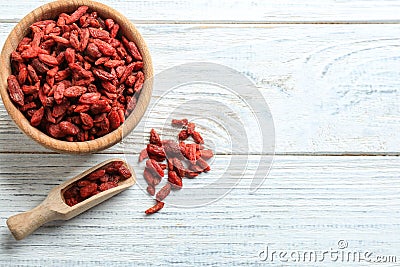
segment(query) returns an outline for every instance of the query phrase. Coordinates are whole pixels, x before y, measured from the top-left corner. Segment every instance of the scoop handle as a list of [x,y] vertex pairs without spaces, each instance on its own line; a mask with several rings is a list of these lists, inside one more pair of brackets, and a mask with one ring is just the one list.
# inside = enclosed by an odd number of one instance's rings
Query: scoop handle
[[10,217],[7,221],[7,225],[12,234],[16,240],[20,240],[28,236],[38,228],[44,224],[50,221],[57,219],[58,213],[50,209],[42,204],[29,211],[18,214]]

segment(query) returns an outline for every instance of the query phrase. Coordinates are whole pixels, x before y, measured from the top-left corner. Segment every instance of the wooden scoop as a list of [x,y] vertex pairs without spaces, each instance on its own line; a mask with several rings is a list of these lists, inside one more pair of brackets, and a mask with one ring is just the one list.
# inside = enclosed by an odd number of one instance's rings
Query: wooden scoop
[[[128,163],[120,159],[112,159],[101,163],[96,166],[91,168],[69,180],[51,190],[45,200],[40,205],[29,211],[12,216],[7,221],[8,227],[16,240],[20,240],[29,235],[45,223],[55,220],[68,220],[121,192],[131,186],[135,184],[135,173]],[[115,187],[97,194],[71,207],[65,203],[63,195],[70,185],[96,170],[113,161],[123,161],[125,166],[130,170],[132,176],[129,178],[119,182],[117,187]]]

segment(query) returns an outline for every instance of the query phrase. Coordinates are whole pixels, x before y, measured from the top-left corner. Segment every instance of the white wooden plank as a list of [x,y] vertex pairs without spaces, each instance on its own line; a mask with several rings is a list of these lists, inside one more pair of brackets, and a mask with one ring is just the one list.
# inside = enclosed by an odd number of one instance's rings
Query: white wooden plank
[[[318,1],[286,0],[277,1],[269,0],[248,0],[244,1],[238,0],[231,1],[227,0],[218,1],[196,0],[179,0],[175,1],[159,0],[142,1],[136,0],[105,0],[101,2],[110,6],[119,11],[130,19],[143,22],[166,21],[172,22],[209,21],[232,21],[253,22],[257,21],[268,22],[290,22],[321,21],[325,22],[334,21],[369,21],[373,20],[382,21],[399,21],[400,4],[398,1],[384,0],[364,0],[352,1],[348,0],[340,1],[328,0]],[[13,2],[0,1],[0,9],[3,10],[1,20],[18,20],[35,8],[52,1],[46,0],[39,0],[35,1],[27,0],[21,0]]]
[[[257,163],[257,156],[252,156],[249,161],[249,170],[231,192],[223,198],[209,205],[192,209],[178,208],[167,205],[160,213],[146,218],[142,212],[153,203],[137,185],[70,221],[49,223],[25,240],[18,242],[13,240],[5,225],[5,220],[11,215],[31,208],[38,204],[53,186],[89,167],[112,156],[102,155],[85,156],[45,155],[38,156],[26,155],[2,154],[0,164],[0,238],[0,266],[15,265],[25,266],[40,265],[121,266],[167,264],[176,264],[180,266],[202,265],[230,266],[262,263],[256,256],[268,243],[270,249],[296,251],[337,249],[338,240],[346,240],[349,245],[347,251],[370,251],[375,255],[400,255],[398,237],[400,233],[400,187],[398,183],[400,157],[293,157],[285,156],[275,157],[274,165],[266,182],[256,193],[250,194],[248,188],[251,178],[251,171]],[[229,161],[229,156],[218,156],[208,177],[200,177],[196,180],[184,181],[187,188],[192,183],[204,183],[210,178],[222,175]],[[144,166],[133,163],[139,174]],[[241,161],[246,159],[240,155],[235,157]],[[235,173],[240,174],[242,170],[236,168]],[[334,264],[328,260],[326,264]]]
[[[400,25],[281,25],[269,26],[249,25],[245,26],[187,25],[138,25],[148,44],[153,57],[155,72],[159,73],[172,66],[191,62],[208,61],[234,68],[252,80],[263,95],[271,110],[275,124],[276,136],[276,152],[281,153],[366,153],[395,153],[400,151],[399,122],[399,95],[400,67],[398,59],[400,55],[399,43]],[[236,112],[251,115],[239,98],[226,94],[215,94],[211,86],[200,93],[192,90],[177,91],[164,97],[159,106],[146,116],[148,126],[159,127],[169,114],[168,107],[176,103],[197,98],[217,100],[222,104],[231,106]],[[15,151],[23,152],[46,151],[22,135],[10,120],[3,107],[0,105],[0,135],[2,152]],[[212,142],[218,142],[217,151],[221,153],[247,153],[243,143],[235,142],[232,151],[229,136],[222,127],[212,126],[202,130]],[[122,146],[116,146],[111,152],[123,151],[123,147],[128,147],[130,151],[139,152],[144,142],[144,125],[140,124]],[[0,28],[0,44],[3,43],[8,33],[15,24],[1,23]],[[192,118],[198,117],[198,111],[188,106],[181,109],[186,116]],[[160,96],[160,88],[154,88],[154,101]],[[256,147],[251,147],[249,153],[259,153]],[[251,125],[246,130],[257,131]],[[263,106],[263,99],[255,98]],[[215,118],[223,122],[226,118]]]

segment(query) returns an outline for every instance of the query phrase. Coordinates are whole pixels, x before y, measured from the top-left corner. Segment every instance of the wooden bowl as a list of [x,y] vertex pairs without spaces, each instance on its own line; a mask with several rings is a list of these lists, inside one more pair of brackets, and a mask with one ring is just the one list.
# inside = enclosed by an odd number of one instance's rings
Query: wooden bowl
[[[46,4],[32,11],[20,21],[10,33],[4,45],[1,55],[0,92],[4,105],[12,119],[22,131],[34,140],[45,147],[61,153],[71,153],[76,154],[91,153],[106,149],[121,141],[123,137],[130,133],[137,125],[147,109],[152,93],[152,86],[153,70],[151,57],[147,47],[142,37],[136,28],[125,16],[113,9],[103,4],[88,0],[62,0]],[[96,11],[102,18],[111,18],[120,25],[120,32],[130,40],[135,42],[143,58],[143,71],[146,80],[143,87],[134,110],[120,127],[106,135],[91,141],[79,142],[70,142],[58,140],[51,137],[32,126],[22,113],[18,110],[10,98],[7,89],[7,78],[11,73],[10,55],[16,48],[22,38],[28,34],[30,25],[37,21],[56,18],[61,13],[71,13],[82,5],[88,6],[92,11]]]

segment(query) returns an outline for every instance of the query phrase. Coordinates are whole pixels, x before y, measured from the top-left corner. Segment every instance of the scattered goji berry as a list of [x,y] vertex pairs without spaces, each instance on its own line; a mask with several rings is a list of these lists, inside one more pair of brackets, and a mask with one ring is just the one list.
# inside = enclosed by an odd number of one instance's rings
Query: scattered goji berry
[[157,212],[163,208],[164,206],[164,202],[157,201],[157,203],[152,207],[146,210],[145,213],[148,215],[153,214]]
[[167,183],[168,184],[164,185],[156,195],[156,199],[159,201],[161,201],[165,199],[170,193],[171,189],[171,184]]
[[[163,200],[170,194],[171,188],[177,189],[181,189],[183,184],[182,178],[186,177],[191,179],[197,177],[200,173],[209,171],[210,167],[206,161],[214,155],[212,150],[205,150],[204,141],[199,132],[195,131],[195,123],[189,123],[187,119],[180,120],[172,120],[171,125],[184,127],[178,135],[179,143],[172,140],[161,140],[157,132],[153,128],[150,132],[150,140],[147,148],[142,150],[139,156],[139,163],[149,156],[150,159],[146,161],[146,166],[143,175],[148,185],[146,190],[150,195],[154,196],[156,190],[156,186],[161,182],[162,177],[164,177],[164,170],[168,170],[168,182],[160,189],[156,195],[157,204],[146,211],[146,214],[151,214],[156,212],[164,206]],[[186,143],[182,140],[187,140],[191,136],[195,143]],[[160,163],[166,159],[167,164]]]

